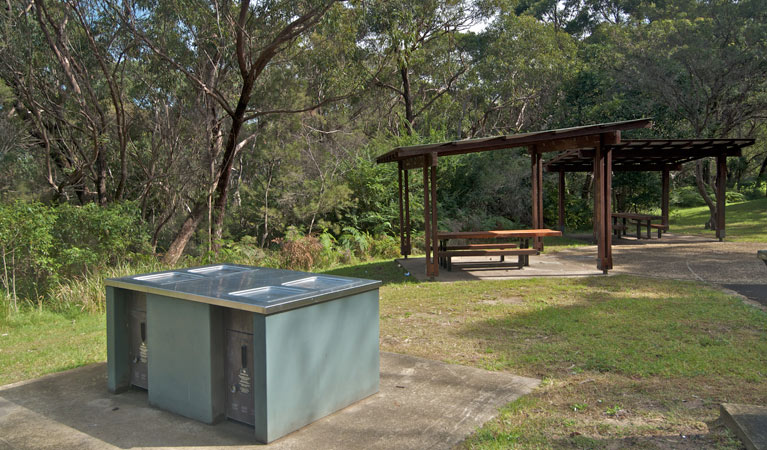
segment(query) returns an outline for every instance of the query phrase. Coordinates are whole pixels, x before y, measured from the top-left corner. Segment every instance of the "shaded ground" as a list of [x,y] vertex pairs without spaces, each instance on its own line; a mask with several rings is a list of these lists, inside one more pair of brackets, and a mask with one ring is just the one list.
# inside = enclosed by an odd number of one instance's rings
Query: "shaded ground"
[[[637,240],[631,237],[615,239],[613,243],[613,274],[622,273],[668,279],[691,280],[719,284],[767,285],[767,271],[764,264],[756,257],[757,250],[765,248],[767,244],[750,242],[723,242],[705,237],[664,234],[663,239]],[[500,265],[497,258],[457,258],[452,272],[441,269],[437,281],[454,281],[478,279],[509,279],[545,276],[581,276],[602,274],[596,267],[597,249],[595,245],[550,249],[540,256],[530,256],[530,266],[520,270],[511,261]],[[418,279],[425,280],[424,258],[398,259],[401,265]]]
[[509,374],[441,363],[403,355],[383,353],[381,359],[381,392],[303,428],[267,446],[255,445],[251,427],[232,422],[210,426],[147,406],[147,392],[132,390],[115,396],[106,391],[106,365],[101,363],[33,380],[0,387],[0,449],[89,449],[145,447],[182,448],[202,448],[345,449],[415,449],[452,447],[485,422],[497,415],[500,407],[533,390],[540,381]]

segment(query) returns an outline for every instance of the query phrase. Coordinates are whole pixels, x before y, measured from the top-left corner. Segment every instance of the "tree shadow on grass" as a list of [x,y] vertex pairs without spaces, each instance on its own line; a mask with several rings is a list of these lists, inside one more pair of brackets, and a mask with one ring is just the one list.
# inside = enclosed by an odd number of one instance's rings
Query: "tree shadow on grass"
[[325,274],[378,280],[382,281],[382,285],[409,283],[418,283],[418,280],[411,276],[394,260],[366,262],[332,269],[323,271]]
[[614,280],[588,278],[574,281],[575,285],[590,286],[590,290],[564,290],[561,295],[574,296],[564,301],[553,300],[532,304],[524,311],[511,309],[502,316],[469,323],[455,331],[459,337],[483,342],[489,353],[488,360],[494,367],[516,371],[524,367],[523,373],[544,376],[563,370],[574,371],[591,370],[601,372],[613,372],[631,376],[736,376],[750,378],[757,376],[754,368],[766,347],[751,335],[759,329],[758,319],[749,314],[745,314],[735,300],[729,301],[716,294],[707,295],[697,288],[693,293],[688,286],[679,291],[676,282],[659,282],[657,289],[643,290],[638,286],[648,280],[614,276]]

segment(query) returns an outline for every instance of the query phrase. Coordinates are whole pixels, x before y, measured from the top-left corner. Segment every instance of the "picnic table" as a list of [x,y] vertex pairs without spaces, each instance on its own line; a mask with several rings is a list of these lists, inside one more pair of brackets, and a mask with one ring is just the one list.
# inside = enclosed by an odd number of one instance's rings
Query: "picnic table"
[[[614,233],[619,236],[626,234],[627,226],[627,220],[630,220],[636,223],[637,231],[637,239],[642,239],[641,232],[642,226],[646,227],[647,239],[651,239],[651,229],[653,228],[658,230],[658,238],[660,239],[663,231],[667,231],[668,226],[661,223],[652,224],[653,221],[661,221],[663,216],[634,213],[612,213],[613,227]],[[622,224],[617,221],[622,218]]]
[[[539,254],[539,248],[530,248],[530,239],[562,235],[561,231],[546,229],[530,229],[526,230],[502,230],[455,232],[440,232],[436,234],[439,244],[438,250],[435,255],[439,260],[441,266],[452,271],[452,256],[500,256],[503,263],[505,256],[514,255],[518,256],[517,264],[519,268],[529,265],[529,256]],[[476,243],[469,243],[461,245],[449,245],[449,241],[454,239],[473,240],[489,240],[502,239],[519,241],[516,243],[502,242]]]

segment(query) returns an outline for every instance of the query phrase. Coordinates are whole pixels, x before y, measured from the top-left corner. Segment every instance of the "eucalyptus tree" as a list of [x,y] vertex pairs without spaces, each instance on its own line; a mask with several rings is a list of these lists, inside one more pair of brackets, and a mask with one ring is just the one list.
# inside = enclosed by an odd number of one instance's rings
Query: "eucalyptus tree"
[[[99,1],[71,0],[56,2],[38,0],[33,2],[8,2],[3,12],[3,32],[0,47],[0,76],[11,89],[15,98],[14,114],[25,122],[38,146],[43,152],[44,176],[48,185],[61,198],[66,198],[72,189],[82,202],[90,201],[93,196],[100,205],[124,198],[127,189],[128,169],[127,145],[129,140],[124,75],[126,53],[131,46],[123,30],[105,11]],[[118,170],[112,171],[109,164],[116,161]]]
[[551,112],[561,99],[564,85],[577,68],[577,42],[569,35],[548,24],[542,23],[530,16],[517,16],[506,14],[497,16],[484,32],[479,45],[474,50],[475,67],[472,75],[457,96],[466,104],[467,136],[492,135],[534,129],[543,129],[550,125]]
[[[657,104],[666,107],[672,117],[678,118],[685,127],[680,133],[685,136],[718,138],[741,135],[745,129],[755,130],[767,118],[767,11],[762,0],[749,0],[740,2],[682,2],[669,4],[664,8],[646,7],[633,26],[615,28],[612,39],[621,50],[623,63],[620,80],[642,92]],[[710,209],[710,218],[706,225],[707,229],[715,226],[716,205],[707,192],[714,182],[703,160],[696,162],[695,175],[697,189]]]
[[[348,16],[355,11],[349,5],[330,0],[311,0],[297,1],[277,0],[252,3],[248,0],[238,2],[224,1],[211,3],[194,1],[164,2],[124,2],[113,5],[114,11],[120,13],[142,46],[165,62],[168,69],[180,72],[192,86],[205,96],[209,111],[208,128],[211,149],[212,184],[208,189],[212,196],[213,236],[217,243],[222,236],[233,167],[239,153],[258,134],[259,124],[271,115],[305,112],[315,110],[346,95],[333,90],[342,87],[328,82],[312,96],[293,97],[284,93],[282,83],[292,83],[303,79],[304,74],[294,71],[297,55],[315,51],[309,34],[324,18],[331,17],[341,25],[349,25]],[[176,262],[205,214],[206,198],[197,198],[165,255],[165,262]],[[355,82],[347,80],[346,89],[356,88]]]
[[393,99],[392,103],[400,105],[405,111],[401,123],[409,134],[415,133],[417,120],[439,99],[451,90],[470,67],[470,62],[458,43],[457,34],[467,30],[479,20],[478,9],[468,0],[428,0],[416,2],[405,0],[375,2],[367,11],[366,32],[363,43],[383,57],[386,62],[382,71],[374,76],[377,86],[389,92]]

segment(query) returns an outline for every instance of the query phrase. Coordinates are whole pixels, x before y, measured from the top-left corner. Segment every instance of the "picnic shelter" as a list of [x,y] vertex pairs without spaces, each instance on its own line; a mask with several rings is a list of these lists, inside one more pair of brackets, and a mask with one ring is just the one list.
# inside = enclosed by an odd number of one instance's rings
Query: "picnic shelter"
[[[660,227],[668,227],[669,172],[680,169],[682,164],[702,158],[715,157],[717,162],[716,191],[717,215],[716,219],[717,237],[721,240],[725,235],[726,157],[742,155],[742,148],[754,144],[754,139],[649,139],[621,140],[621,132],[652,127],[650,118],[484,138],[460,140],[440,143],[398,147],[378,157],[376,163],[398,163],[400,243],[402,256],[411,255],[410,194],[410,170],[422,170],[423,186],[426,262],[426,274],[430,277],[438,276],[440,266],[449,267],[450,255],[519,255],[521,268],[528,256],[543,250],[543,237],[560,235],[564,225],[564,184],[566,172],[592,172],[594,180],[594,232],[597,244],[597,267],[605,273],[612,268],[612,236],[613,232],[612,191],[612,172],[617,171],[656,171],[661,173],[662,193],[662,211]],[[448,156],[521,147],[526,148],[531,160],[532,225],[530,230],[494,230],[470,232],[439,232],[437,223],[437,170],[439,159]],[[559,230],[545,229],[543,217],[543,168],[548,172],[559,173]],[[512,249],[493,244],[476,244],[469,246],[447,246],[448,239],[458,238],[492,239],[496,237],[510,237],[533,241],[531,249],[524,245]],[[544,156],[553,155],[548,161],[544,163]]]

